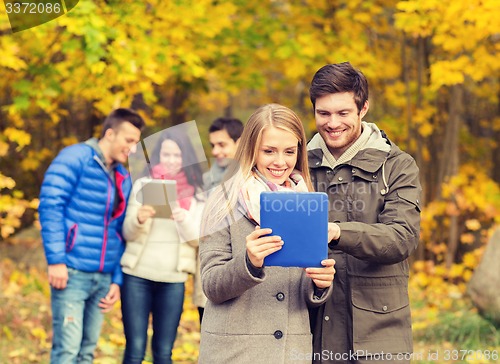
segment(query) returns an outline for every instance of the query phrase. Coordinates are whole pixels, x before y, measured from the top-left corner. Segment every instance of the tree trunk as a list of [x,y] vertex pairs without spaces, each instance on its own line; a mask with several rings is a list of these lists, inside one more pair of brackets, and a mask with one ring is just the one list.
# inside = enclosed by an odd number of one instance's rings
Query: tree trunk
[[224,116],[227,118],[232,118],[233,116],[233,98],[231,94],[229,92],[228,97],[228,105],[225,107],[224,112]]
[[[439,190],[438,196],[441,197],[441,188],[443,183],[447,182],[450,178],[458,173],[459,165],[459,133],[462,121],[463,109],[463,89],[462,85],[456,85],[451,87],[450,91],[449,108],[449,117],[447,127],[445,132],[445,136],[439,174],[439,180],[440,182],[438,186]],[[450,221],[448,241],[448,247],[445,258],[446,267],[449,268],[454,261],[459,243],[459,235],[458,216],[450,216]]]
[[187,107],[186,103],[189,95],[188,87],[182,87],[185,85],[180,84],[175,90],[171,102],[171,108],[170,106],[171,113],[170,115],[171,125],[177,125],[187,121],[187,112],[186,107]]
[[[500,130],[497,128],[494,132],[494,139],[492,140],[496,141],[496,145],[493,151],[492,157],[493,161],[492,178],[496,183],[500,185]],[[497,117],[500,115],[500,101],[498,104]],[[497,95],[497,99],[500,100],[500,90]]]
[[[407,140],[408,152],[414,156],[416,162],[420,169],[420,173],[422,184],[422,189],[425,186],[423,177],[425,173],[423,169],[424,164],[422,162],[422,141],[418,131],[418,127],[414,124],[413,117],[412,99],[410,83],[411,75],[411,65],[410,61],[412,57],[407,55],[413,51],[411,44],[408,47],[408,39],[403,34],[401,51],[402,67],[402,80],[405,85],[406,107],[406,120],[408,132],[407,135]],[[419,244],[415,253],[412,257],[412,260],[425,260],[425,245]],[[419,71],[417,83],[418,81],[417,99],[415,107],[418,110],[421,106],[421,75]],[[422,193],[421,200],[422,200],[426,193]],[[424,201],[421,201],[421,202],[423,207]]]

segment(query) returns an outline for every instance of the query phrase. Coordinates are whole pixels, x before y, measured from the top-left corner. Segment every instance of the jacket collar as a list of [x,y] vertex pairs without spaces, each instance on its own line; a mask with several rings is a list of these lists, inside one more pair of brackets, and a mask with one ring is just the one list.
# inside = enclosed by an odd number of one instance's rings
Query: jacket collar
[[[365,148],[361,150],[349,161],[343,164],[356,167],[370,173],[376,172],[388,158],[401,153],[401,150],[396,145],[392,143],[384,132],[380,129],[380,138],[368,144]],[[308,144],[308,155],[309,167],[313,169],[321,167],[327,167],[331,168],[323,154],[323,151],[319,145],[318,140],[321,136],[318,132]],[[370,126],[375,125],[370,123]]]
[[114,176],[115,173],[118,173],[125,177],[127,177],[129,173],[127,169],[120,163],[114,162],[108,170],[108,168],[103,154],[98,144],[98,138],[91,138],[83,143],[88,146],[95,152],[93,157],[96,162],[100,165],[103,170],[111,176]]
[[108,167],[106,160],[102,151],[98,143],[100,141],[96,138],[91,138],[86,141],[83,143],[89,146],[95,151],[97,159],[100,161],[100,165],[104,167],[105,169],[109,169],[109,171],[116,170],[120,164],[121,163],[115,162],[114,162],[109,166]]

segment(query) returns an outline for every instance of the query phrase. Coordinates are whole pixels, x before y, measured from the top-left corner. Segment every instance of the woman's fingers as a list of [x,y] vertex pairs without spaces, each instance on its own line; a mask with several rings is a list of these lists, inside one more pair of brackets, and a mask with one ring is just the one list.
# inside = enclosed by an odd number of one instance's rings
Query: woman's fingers
[[247,241],[250,237],[250,239],[254,240],[264,235],[268,235],[272,233],[272,229],[268,228],[264,228],[262,229],[258,226],[256,226],[254,231],[250,233],[247,237]]
[[247,248],[254,247],[258,247],[266,244],[273,243],[278,243],[282,240],[280,236],[276,235],[268,235],[273,231],[270,229],[256,229],[246,237]]
[[155,215],[156,211],[155,211],[154,207],[153,207],[149,205],[144,205],[140,207],[139,208],[137,212],[137,220],[138,220],[140,224],[142,224],[149,218]]
[[246,241],[247,253],[250,260],[254,266],[258,267],[262,267],[264,258],[269,255],[281,249],[283,242],[280,236],[274,235],[267,235],[272,233],[272,230],[268,228],[262,229],[257,226],[255,230],[246,237]]
[[[263,253],[271,250],[274,251],[281,249],[282,245],[283,247],[283,242],[284,241],[281,240],[277,241],[272,241],[265,243],[249,247],[252,251],[255,254],[259,253]],[[271,253],[266,254],[267,255]]]

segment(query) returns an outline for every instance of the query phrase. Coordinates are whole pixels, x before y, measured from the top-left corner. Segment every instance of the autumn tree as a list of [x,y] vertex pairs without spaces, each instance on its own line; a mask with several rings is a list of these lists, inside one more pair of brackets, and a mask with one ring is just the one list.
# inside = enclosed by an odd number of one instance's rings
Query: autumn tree
[[36,205],[36,197],[46,166],[61,148],[96,134],[104,116],[116,106],[132,106],[140,111],[151,129],[159,129],[191,119],[209,122],[206,115],[241,112],[268,102],[280,102],[298,111],[310,134],[315,130],[308,93],[310,80],[317,69],[327,63],[349,61],[364,72],[370,83],[370,112],[365,119],[375,122],[400,146],[414,156],[420,168],[425,194],[421,244],[417,258],[454,263],[470,245],[480,245],[489,227],[498,221],[500,201],[498,186],[500,117],[498,76],[500,65],[498,60],[499,4],[494,0],[461,2],[425,0],[351,0],[268,0],[256,2],[242,0],[126,1],[82,1],[66,15],[48,23],[19,33],[10,34],[7,17],[0,17],[0,68],[3,76],[0,80],[0,214],[2,234],[6,236],[19,227],[21,217],[27,207]]

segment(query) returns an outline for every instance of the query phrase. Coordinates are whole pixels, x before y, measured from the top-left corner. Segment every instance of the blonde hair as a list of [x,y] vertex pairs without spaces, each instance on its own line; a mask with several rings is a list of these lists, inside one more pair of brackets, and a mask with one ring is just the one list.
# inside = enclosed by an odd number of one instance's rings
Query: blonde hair
[[298,154],[295,169],[300,172],[309,190],[313,191],[308,167],[307,152],[307,142],[304,128],[300,119],[290,108],[277,104],[267,104],[257,109],[249,118],[242,133],[233,163],[229,165],[220,186],[213,192],[207,202],[203,218],[202,235],[216,231],[224,219],[233,212],[236,206],[240,190],[243,184],[252,174],[252,170],[256,163],[257,153],[260,146],[263,132],[267,127],[273,127],[290,132],[298,139]]

